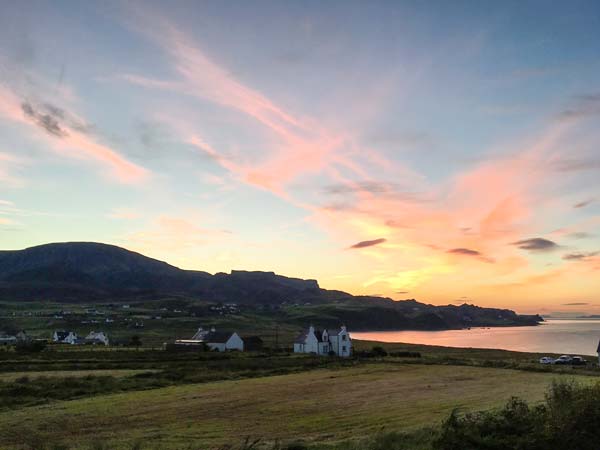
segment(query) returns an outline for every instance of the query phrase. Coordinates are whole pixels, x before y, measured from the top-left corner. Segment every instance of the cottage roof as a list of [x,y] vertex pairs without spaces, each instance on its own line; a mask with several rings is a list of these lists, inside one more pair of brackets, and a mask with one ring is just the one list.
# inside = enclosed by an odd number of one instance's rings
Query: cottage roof
[[[301,334],[299,334],[294,343],[303,344],[306,342],[306,338],[307,338],[310,331],[310,329],[304,329]],[[314,329],[314,333],[318,341],[319,342],[323,342],[323,332],[326,330],[320,330]],[[328,331],[327,331],[330,335],[332,334]]]
[[69,333],[68,331],[56,331],[55,333],[57,337],[57,339],[62,340],[63,340],[68,337]]
[[226,343],[234,333],[233,332],[219,331],[212,331],[204,337],[204,341],[208,343]]
[[295,340],[295,343],[302,344],[304,344],[308,335],[309,331],[309,329],[304,329],[297,337]]

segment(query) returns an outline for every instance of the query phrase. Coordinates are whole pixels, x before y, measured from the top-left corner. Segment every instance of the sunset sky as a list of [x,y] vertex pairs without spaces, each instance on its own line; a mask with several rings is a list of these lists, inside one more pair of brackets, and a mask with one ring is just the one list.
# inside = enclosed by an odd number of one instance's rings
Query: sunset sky
[[234,269],[267,270],[290,276],[318,279],[322,287],[441,304],[464,302],[512,308],[522,312],[583,311],[600,313],[600,6],[599,2],[297,1],[125,2],[1,1],[0,10],[0,249],[19,249],[48,242],[96,241],[120,245],[184,268],[216,272]]

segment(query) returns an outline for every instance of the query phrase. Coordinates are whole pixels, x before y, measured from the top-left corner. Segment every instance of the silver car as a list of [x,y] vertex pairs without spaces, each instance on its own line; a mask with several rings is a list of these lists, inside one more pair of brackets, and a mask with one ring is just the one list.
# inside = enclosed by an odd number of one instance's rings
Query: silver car
[[570,364],[572,360],[572,357],[568,355],[562,355],[554,361],[554,365],[555,364],[563,365]]
[[538,361],[542,364],[554,364],[555,360],[553,358],[549,357],[543,357]]

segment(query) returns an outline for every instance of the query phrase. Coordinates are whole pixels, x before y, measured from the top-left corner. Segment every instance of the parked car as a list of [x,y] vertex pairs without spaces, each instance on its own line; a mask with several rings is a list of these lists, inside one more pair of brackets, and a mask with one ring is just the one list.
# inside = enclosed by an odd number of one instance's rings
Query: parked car
[[570,364],[572,360],[572,357],[568,355],[562,355],[554,361],[554,364],[563,365]]
[[549,357],[543,357],[538,361],[542,364],[554,364],[555,360],[553,358]]
[[571,361],[571,364],[574,365],[586,365],[587,363],[587,361],[583,358],[579,356],[574,356]]

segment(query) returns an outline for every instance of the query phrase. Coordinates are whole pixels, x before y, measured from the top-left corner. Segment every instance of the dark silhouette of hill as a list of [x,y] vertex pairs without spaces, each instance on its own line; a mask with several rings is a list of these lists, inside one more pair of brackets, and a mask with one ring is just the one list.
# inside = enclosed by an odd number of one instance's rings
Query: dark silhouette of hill
[[16,251],[0,251],[0,298],[8,299],[72,301],[123,300],[158,297],[167,295],[196,297],[207,300],[218,301],[253,302],[260,297],[262,303],[280,303],[288,296],[294,297],[313,291],[318,294],[319,286],[315,280],[305,280],[283,277],[270,272],[256,272],[234,271],[230,274],[219,273],[214,275],[205,272],[183,270],[158,260],[112,245],[87,242],[73,242],[47,244]]
[[460,305],[434,306],[411,300],[397,301],[387,298],[350,295],[344,292],[321,289],[317,281],[286,277],[270,272],[233,271],[229,274],[224,273],[210,274],[206,272],[183,270],[163,262],[116,246],[90,242],[69,242],[48,244],[15,251],[0,251],[0,300],[17,301],[45,301],[85,303],[182,298],[210,302],[235,303],[243,305],[304,305],[307,319],[314,309],[315,319],[331,318],[332,322],[346,321],[354,323],[356,328],[389,329],[443,329],[470,326],[528,325],[540,322],[539,316],[523,316],[506,309],[481,308],[473,305]]

